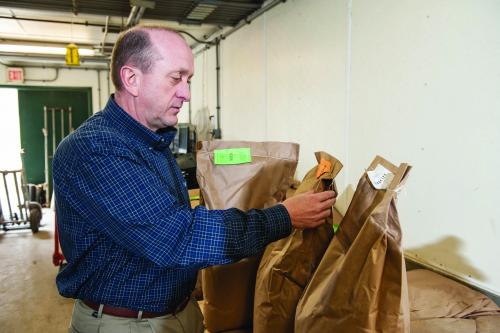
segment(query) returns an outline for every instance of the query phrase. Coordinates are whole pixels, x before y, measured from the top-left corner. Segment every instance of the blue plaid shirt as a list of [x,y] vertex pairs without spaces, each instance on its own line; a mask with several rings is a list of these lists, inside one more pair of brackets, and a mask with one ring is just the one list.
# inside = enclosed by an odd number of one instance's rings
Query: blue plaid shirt
[[159,312],[170,311],[190,293],[194,287],[198,270],[211,265],[225,264],[261,252],[268,243],[288,235],[291,231],[290,219],[283,204],[266,209],[244,212],[237,209],[209,210],[201,206],[191,209],[186,187],[178,167],[168,147],[175,135],[175,128],[169,128],[154,132],[143,126],[132,118],[116,104],[112,96],[103,110],[90,118],[60,144],[54,157],[53,170],[60,243],[68,264],[57,276],[57,286],[61,295],[130,309]]

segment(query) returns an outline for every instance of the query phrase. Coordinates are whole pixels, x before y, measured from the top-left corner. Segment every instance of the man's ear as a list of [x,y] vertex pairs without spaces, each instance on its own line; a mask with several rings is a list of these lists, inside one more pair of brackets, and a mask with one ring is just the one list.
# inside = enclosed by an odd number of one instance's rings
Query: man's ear
[[128,93],[137,98],[139,91],[141,80],[141,71],[137,68],[130,66],[124,65],[120,70],[120,75],[123,87]]

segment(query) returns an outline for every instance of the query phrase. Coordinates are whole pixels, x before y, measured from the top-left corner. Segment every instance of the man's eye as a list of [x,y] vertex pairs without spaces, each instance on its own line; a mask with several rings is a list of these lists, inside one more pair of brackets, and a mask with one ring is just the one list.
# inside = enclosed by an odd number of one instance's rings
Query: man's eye
[[171,79],[175,82],[180,82],[182,79],[182,77],[180,76],[171,76]]

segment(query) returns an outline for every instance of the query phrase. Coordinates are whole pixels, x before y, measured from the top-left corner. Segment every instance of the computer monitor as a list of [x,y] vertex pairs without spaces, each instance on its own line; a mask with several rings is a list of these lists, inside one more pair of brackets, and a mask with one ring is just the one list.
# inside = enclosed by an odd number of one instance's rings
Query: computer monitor
[[196,152],[196,133],[195,126],[191,124],[187,123],[180,123],[177,127],[178,130],[175,138],[172,143],[171,148],[172,152],[176,155],[192,153]]

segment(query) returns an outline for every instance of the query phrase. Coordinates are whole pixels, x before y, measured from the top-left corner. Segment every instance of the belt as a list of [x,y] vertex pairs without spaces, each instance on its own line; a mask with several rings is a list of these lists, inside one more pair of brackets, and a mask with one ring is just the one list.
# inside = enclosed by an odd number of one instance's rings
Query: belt
[[[190,297],[185,297],[180,303],[173,311],[157,312],[142,311],[142,316],[140,311],[138,311],[125,308],[111,306],[109,305],[103,305],[102,312],[104,314],[120,317],[129,318],[153,318],[170,314],[174,315],[182,311],[187,305],[189,303]],[[83,303],[95,311],[99,311],[100,304],[89,300],[82,300]]]

